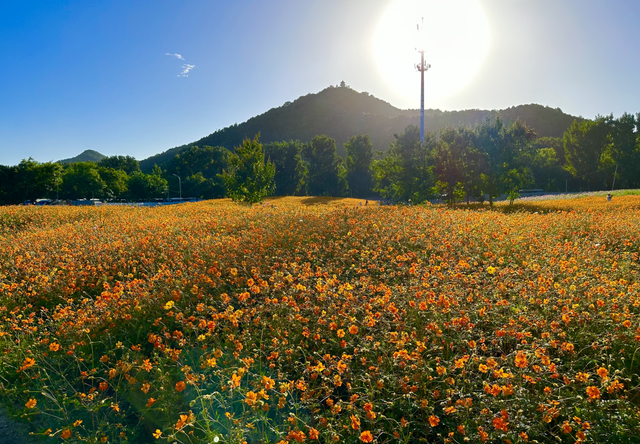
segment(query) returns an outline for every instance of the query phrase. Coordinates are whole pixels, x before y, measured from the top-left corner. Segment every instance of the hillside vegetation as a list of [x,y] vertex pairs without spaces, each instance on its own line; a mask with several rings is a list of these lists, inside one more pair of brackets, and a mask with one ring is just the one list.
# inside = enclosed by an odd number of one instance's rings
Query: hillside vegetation
[[[358,134],[370,135],[375,150],[386,151],[394,140],[394,134],[399,134],[409,125],[419,125],[419,110],[401,110],[365,92],[360,93],[348,87],[331,87],[315,94],[310,94],[254,117],[243,123],[221,129],[197,141],[171,149],[141,161],[140,166],[143,171],[151,169],[154,164],[161,165],[191,146],[219,146],[231,149],[240,145],[245,138],[251,139],[259,132],[264,143],[294,140],[308,142],[317,135],[326,135],[336,140],[340,154],[344,154],[341,147],[351,137]],[[475,110],[455,111],[425,110],[425,130],[435,131],[445,127],[474,126],[488,118],[495,118],[498,113],[507,124],[519,118],[535,131],[539,137],[560,137],[576,118],[556,109],[533,104],[513,107],[503,110]]]

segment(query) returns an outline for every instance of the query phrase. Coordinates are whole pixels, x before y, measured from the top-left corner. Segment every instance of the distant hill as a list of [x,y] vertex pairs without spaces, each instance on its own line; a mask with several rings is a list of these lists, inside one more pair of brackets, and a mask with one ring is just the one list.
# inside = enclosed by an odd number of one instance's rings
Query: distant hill
[[[375,150],[387,151],[396,134],[402,132],[410,124],[419,125],[419,110],[402,110],[365,92],[358,92],[348,87],[330,87],[318,93],[306,95],[250,119],[243,123],[221,129],[195,142],[171,149],[141,161],[140,168],[148,171],[155,164],[161,165],[191,146],[221,146],[231,149],[241,144],[244,138],[252,138],[259,132],[263,143],[288,140],[310,141],[315,135],[326,134],[336,140],[339,152],[344,155],[343,144],[351,137],[360,133],[367,134],[371,137]],[[486,117],[498,114],[507,122],[520,118],[536,131],[538,137],[561,137],[576,117],[564,113],[559,109],[533,104],[517,106],[502,110],[473,110],[455,111],[425,110],[425,131],[435,131],[446,126],[475,125],[483,121]]]
[[85,150],[80,154],[74,157],[66,159],[60,160],[59,159],[58,163],[66,163],[87,162],[98,162],[107,156],[93,150]]

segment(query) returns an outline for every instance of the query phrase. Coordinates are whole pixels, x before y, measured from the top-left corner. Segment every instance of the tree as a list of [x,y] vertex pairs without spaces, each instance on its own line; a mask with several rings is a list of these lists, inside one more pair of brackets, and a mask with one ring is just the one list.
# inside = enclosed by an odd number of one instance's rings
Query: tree
[[527,159],[531,157],[532,143],[536,136],[534,132],[521,121],[517,120],[507,127],[498,115],[495,119],[487,119],[476,128],[477,145],[481,152],[486,153],[488,167],[482,175],[483,191],[490,195],[490,203],[501,193],[511,193],[517,181],[515,177],[527,178],[526,184],[531,176],[531,172],[527,165]]
[[308,170],[302,159],[301,155],[304,145],[298,141],[291,141],[289,142],[276,142],[264,145],[265,156],[274,164],[276,169],[275,178],[275,195],[285,196],[288,195],[305,195],[307,187]]
[[259,202],[266,196],[270,195],[274,190],[274,186],[275,168],[272,162],[265,162],[265,158],[258,134],[253,140],[245,139],[241,146],[237,147],[234,152],[230,155],[229,162],[229,169],[223,172],[222,176],[226,185],[228,194],[234,201],[238,201],[247,202],[251,204]]
[[[626,113],[616,119],[611,115],[605,118],[609,129],[611,143],[606,148],[602,155],[601,164],[604,167],[611,167],[618,164],[616,184],[622,188],[636,188],[640,186],[640,176],[637,171],[640,171],[640,145],[638,142],[638,133],[636,133],[636,127],[638,124],[634,115]],[[611,181],[613,176],[605,175],[608,189],[611,185]]]
[[98,172],[105,185],[105,186],[101,193],[100,197],[104,199],[119,199],[123,197],[127,191],[127,184],[129,177],[126,172],[123,170],[106,167],[99,167]]
[[106,157],[97,162],[99,167],[110,168],[123,171],[128,175],[131,175],[135,173],[140,171],[139,163],[134,157],[130,156],[125,156],[118,155],[114,156]]
[[420,141],[420,133],[419,128],[410,124],[401,135],[394,135],[395,141],[391,144],[387,156],[374,164],[375,190],[387,198],[407,200],[411,198],[414,203],[421,203],[433,195],[434,181],[433,183],[432,167],[428,153],[432,151],[436,145],[435,137],[432,133],[426,132],[424,146]]
[[476,148],[476,135],[472,130],[461,127],[456,129],[449,128],[442,131],[439,143],[435,147],[432,153],[436,176],[438,180],[437,187],[447,194],[450,202],[457,196],[461,199],[466,197],[468,203],[471,196],[479,197],[481,193],[481,174],[487,170],[487,157]]
[[360,134],[350,138],[344,145],[346,155],[347,181],[352,197],[369,197],[372,189],[372,172],[371,168],[373,159],[373,145],[369,136]]
[[136,201],[150,199],[166,197],[168,186],[167,180],[162,177],[156,169],[155,174],[145,174],[141,172],[137,172],[130,176],[127,183],[128,191],[127,195],[129,199]]
[[166,170],[163,177],[169,180],[176,181],[172,174],[182,177],[183,195],[205,198],[220,198],[226,196],[226,188],[221,175],[229,165],[229,150],[223,147],[193,146],[178,155],[165,164]]
[[343,196],[347,190],[346,173],[342,164],[342,159],[337,155],[335,140],[325,135],[318,135],[313,138],[310,143],[306,145],[303,152],[305,160],[309,163],[309,193],[314,196]]
[[600,174],[594,174],[603,167],[603,153],[610,149],[611,138],[605,118],[598,116],[594,121],[586,120],[581,122],[575,121],[564,134],[563,141],[567,163],[567,170],[575,177],[579,177],[586,176],[585,180],[590,188],[604,179]]
[[71,199],[92,198],[99,196],[106,185],[98,171],[97,164],[93,162],[76,162],[68,165],[63,173],[62,180],[61,194],[66,197]]

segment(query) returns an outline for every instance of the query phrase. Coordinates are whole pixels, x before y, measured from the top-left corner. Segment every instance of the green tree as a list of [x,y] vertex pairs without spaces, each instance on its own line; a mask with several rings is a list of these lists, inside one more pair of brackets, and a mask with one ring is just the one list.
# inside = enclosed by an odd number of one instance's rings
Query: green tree
[[103,199],[119,199],[123,197],[127,191],[127,184],[129,177],[124,170],[101,166],[98,168],[98,172],[105,185],[105,186],[101,193],[100,197]]
[[550,191],[565,191],[565,180],[571,176],[563,167],[560,163],[557,158],[556,150],[552,147],[542,148],[536,150],[532,158],[530,167],[535,179],[535,183],[534,187]]
[[[515,177],[530,178],[531,171],[527,164],[533,150],[532,143],[536,136],[534,131],[518,119],[507,127],[498,115],[495,119],[487,119],[476,128],[477,145],[481,152],[486,154],[488,168],[482,173],[483,191],[490,195],[490,203],[501,193],[511,193],[516,182]],[[528,180],[522,183],[528,183]]]
[[426,132],[424,146],[420,141],[420,128],[410,124],[401,135],[394,135],[395,141],[391,144],[387,156],[374,164],[375,190],[386,198],[407,200],[411,198],[414,203],[421,203],[433,195],[434,184],[432,172],[433,168],[431,163],[429,154],[436,147],[436,140],[434,134]]
[[455,196],[466,197],[468,203],[471,196],[480,197],[482,184],[481,176],[486,170],[487,165],[486,156],[476,148],[476,135],[472,130],[460,127],[456,129],[448,128],[443,130],[439,142],[434,148],[432,153],[436,176],[438,181],[436,185],[439,190],[447,194],[451,203]]
[[129,199],[136,201],[166,197],[168,186],[167,180],[161,176],[156,169],[155,174],[145,174],[141,172],[136,172],[128,178],[127,186],[128,190],[127,195]]
[[346,156],[347,180],[349,189],[352,197],[369,197],[371,193],[373,184],[372,178],[373,145],[369,135],[360,134],[350,138],[344,145]]
[[106,185],[99,173],[96,162],[78,162],[67,165],[62,177],[61,195],[67,198],[73,199],[88,198],[97,198],[101,193]]
[[610,150],[611,139],[610,130],[605,118],[599,116],[594,120],[586,120],[581,122],[575,121],[564,134],[563,141],[567,163],[567,170],[575,177],[580,177],[587,185],[589,189],[602,185],[604,179],[601,174],[594,174],[607,164],[603,162],[603,154]]
[[265,162],[265,158],[258,134],[253,140],[245,139],[242,145],[236,148],[229,158],[229,169],[223,172],[222,176],[226,184],[228,195],[235,201],[247,202],[251,204],[259,202],[266,196],[270,195],[274,190],[274,186],[275,168],[272,162]]
[[305,195],[307,187],[308,170],[303,161],[301,156],[304,145],[298,141],[290,141],[288,142],[276,142],[264,145],[265,156],[274,164],[276,169],[275,178],[275,195],[283,196],[294,195]]
[[199,146],[192,146],[176,156],[164,165],[166,169],[164,177],[169,180],[178,182],[173,174],[180,176],[182,180],[183,196],[206,198],[220,198],[226,196],[226,187],[221,175],[229,166],[230,151],[223,147]]
[[62,166],[56,163],[49,162],[45,163],[40,163],[31,158],[23,160],[14,168],[13,183],[9,185],[13,189],[11,193],[15,201],[20,202],[27,200],[35,200],[39,198],[55,198],[57,189],[60,183],[62,171]]
[[[602,155],[601,162],[603,167],[618,165],[617,172],[616,185],[621,188],[635,188],[640,187],[640,176],[638,173],[640,170],[640,145],[638,141],[638,134],[636,130],[638,123],[635,116],[629,113],[625,113],[617,119],[611,115],[606,118],[609,129],[611,143],[606,148]],[[607,189],[612,185],[613,175],[605,174]]]
[[309,193],[314,196],[344,196],[347,189],[346,175],[342,163],[342,159],[337,155],[335,140],[325,135],[318,135],[313,138],[310,143],[306,145],[303,154],[305,159],[308,163],[309,177]]
[[139,163],[134,157],[130,156],[125,156],[118,155],[114,156],[106,157],[97,162],[99,167],[108,168],[124,171],[127,175],[131,175],[135,173],[140,171]]

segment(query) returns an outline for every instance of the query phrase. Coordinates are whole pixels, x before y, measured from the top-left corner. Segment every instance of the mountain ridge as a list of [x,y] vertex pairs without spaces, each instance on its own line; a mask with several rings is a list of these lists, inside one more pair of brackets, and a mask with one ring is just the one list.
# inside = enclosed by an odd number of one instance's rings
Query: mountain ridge
[[106,157],[106,156],[94,150],[89,149],[84,151],[75,157],[59,160],[56,162],[64,164],[68,163],[87,162],[98,162]]
[[[317,93],[311,93],[255,116],[240,124],[235,124],[218,130],[193,142],[170,149],[140,161],[142,171],[149,171],[154,164],[161,165],[191,146],[221,146],[231,150],[242,143],[244,138],[252,138],[259,133],[261,142],[266,143],[288,140],[307,142],[317,135],[324,134],[336,140],[339,153],[343,154],[343,144],[351,137],[361,133],[370,135],[375,150],[387,151],[396,134],[402,133],[409,124],[419,125],[419,110],[402,110],[366,92],[359,92],[347,87],[329,87]],[[573,121],[583,119],[564,113],[561,109],[535,104],[515,106],[501,110],[484,110],[476,109],[457,111],[425,110],[425,131],[434,131],[450,126],[474,126],[486,119],[499,115],[508,123],[520,118],[541,137],[560,137]]]

